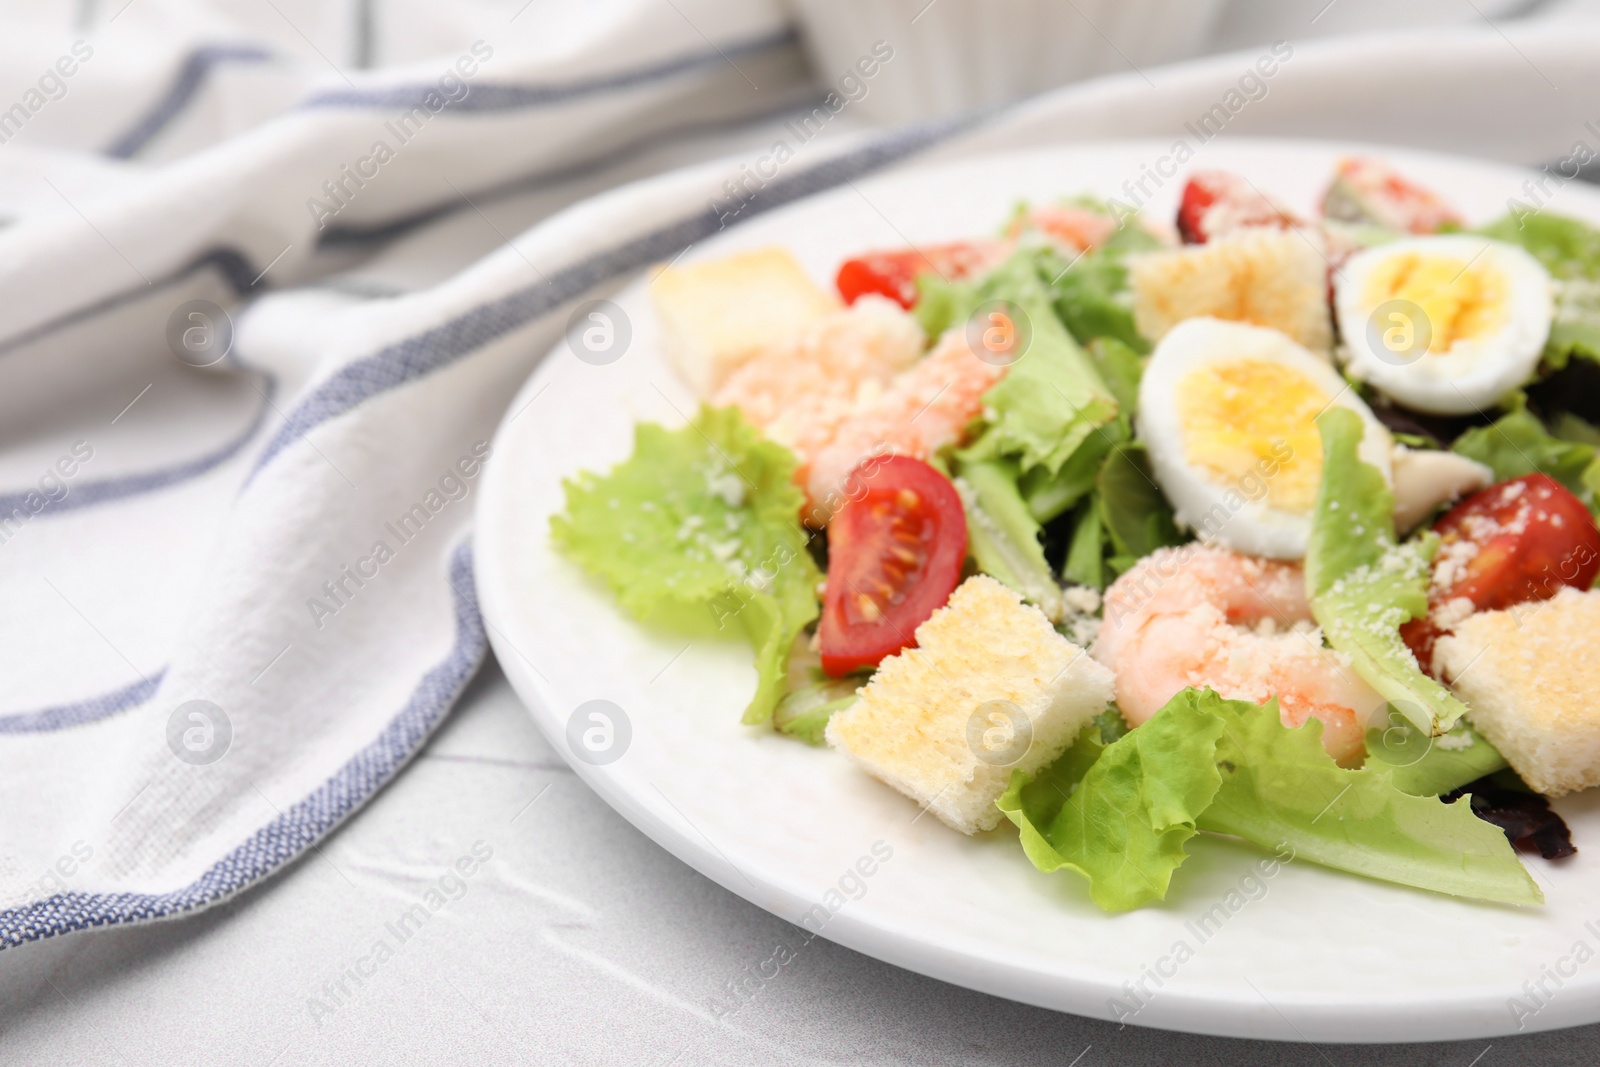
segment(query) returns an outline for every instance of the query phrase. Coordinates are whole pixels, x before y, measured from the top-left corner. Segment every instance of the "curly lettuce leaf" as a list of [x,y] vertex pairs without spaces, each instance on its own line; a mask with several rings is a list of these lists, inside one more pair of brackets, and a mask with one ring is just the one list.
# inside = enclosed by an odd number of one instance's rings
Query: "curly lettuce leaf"
[[1555,311],[1543,357],[1549,370],[1560,370],[1575,356],[1600,361],[1600,230],[1580,221],[1546,212],[1520,211],[1507,215],[1479,231],[1486,236],[1520,246],[1540,260],[1556,281]]
[[1600,279],[1600,231],[1581,221],[1548,212],[1518,212],[1507,215],[1480,229],[1482,235],[1522,247],[1539,260],[1556,279]]
[[1053,253],[1048,257],[1046,275],[1055,294],[1055,309],[1070,332],[1080,343],[1086,344],[1096,338],[1112,338],[1138,353],[1148,353],[1152,345],[1138,331],[1134,322],[1132,297],[1122,256],[1131,251],[1144,251],[1160,247],[1159,242],[1136,227],[1126,227],[1117,234],[1142,234],[1143,240],[1126,240],[1068,259]]
[[1197,833],[1197,820],[1214,799],[1222,779],[1212,755],[1225,723],[1211,708],[1217,697],[1187,689],[1142,726],[1102,749],[1099,725],[1090,725],[1066,754],[1031,780],[1014,771],[1009,788],[996,804],[1019,829],[1024,851],[1040,871],[1073,870],[1087,879],[1093,901],[1107,911],[1128,910],[1166,897],[1173,871],[1188,857],[1184,845]]
[[986,300],[1006,300],[1031,339],[1025,351],[984,398],[987,427],[975,442],[957,454],[958,473],[968,508],[970,544],[979,567],[1042,607],[1051,618],[1061,617],[1061,592],[1040,545],[1040,527],[1084,500],[1094,489],[1111,450],[1130,436],[1129,422],[1120,416],[1119,403],[1089,354],[1079,347],[1057,318],[1039,264],[1043,249],[1023,249],[995,269],[983,282],[980,295]]
[[1086,440],[1054,474],[1044,467],[1036,467],[1021,478],[1020,487],[1031,511],[1041,523],[1047,523],[1075,506],[1092,492],[1113,449],[1133,439],[1132,420],[1137,410],[1137,394],[1144,367],[1141,357],[1125,345],[1111,338],[1099,338],[1088,344],[1088,353],[1119,406],[1119,416]]
[[1026,249],[1016,253],[987,277],[981,288],[983,299],[1008,302],[1031,341],[1002,378],[983,396],[988,428],[964,455],[973,459],[1017,458],[1021,474],[1041,465],[1054,476],[1097,429],[1110,423],[1118,416],[1118,403],[1088,355],[1070,335],[1053,308],[1048,284],[1040,274],[1038,249]]
[[1073,870],[1089,880],[1091,899],[1108,911],[1126,910],[1166,898],[1173,873],[1186,857],[1185,845],[1199,830],[1236,836],[1279,854],[1393,883],[1475,899],[1520,904],[1542,903],[1542,894],[1498,828],[1477,818],[1466,803],[1449,804],[1402,790],[1393,770],[1373,765],[1356,771],[1339,767],[1322,747],[1320,721],[1295,730],[1282,725],[1276,700],[1263,705],[1223,698],[1212,690],[1187,689],[1144,724],[1107,743],[1101,725],[1091,725],[1058,761],[1031,778],[1017,771],[997,805],[1018,828],[1025,853],[1040,871]]
[[1282,726],[1275,700],[1260,708],[1236,701],[1221,701],[1219,711],[1229,720],[1214,755],[1223,780],[1214,801],[1197,820],[1200,829],[1234,835],[1294,858],[1384,881],[1471,899],[1526,905],[1543,903],[1542,892],[1518,859],[1501,829],[1474,816],[1469,803],[1443,803],[1435,797],[1413,795],[1398,786],[1393,771],[1373,766],[1352,770],[1339,767],[1321,745],[1322,724],[1314,718],[1297,730]]
[[979,294],[979,282],[970,280],[950,280],[930,270],[919,275],[914,281],[919,295],[911,311],[927,338],[938,338],[954,324],[965,322],[984,299]]
[[690,424],[676,431],[645,423],[636,427],[634,455],[604,475],[586,472],[564,482],[567,509],[551,518],[551,537],[559,549],[611,588],[624,608],[642,620],[684,632],[737,632],[756,650],[757,690],[743,716],[747,723],[767,722],[783,691],[788,655],[798,633],[819,614],[815,590],[820,574],[806,549],[806,535],[798,518],[804,495],[792,480],[797,461],[788,450],[762,438],[734,408],[702,408]]
[[1555,306],[1550,332],[1542,357],[1549,371],[1563,370],[1575,356],[1600,362],[1600,282],[1587,279],[1573,279],[1556,283]]
[[1113,448],[1130,437],[1120,418],[1088,438],[1059,469],[1053,473],[1044,467],[1036,467],[1018,478],[1018,488],[1031,514],[1041,524],[1050,522],[1075,506],[1093,491],[1102,467]]
[[1107,203],[1082,196],[1072,203],[1116,220],[1118,227],[1099,247],[1070,259],[1052,251],[1044,257],[1044,273],[1055,293],[1055,309],[1071,334],[1086,346],[1096,339],[1112,339],[1138,354],[1148,353],[1152,345],[1136,329],[1133,313],[1133,298],[1124,261],[1128,254],[1158,250],[1164,246],[1156,236],[1137,222],[1136,217],[1121,213]]
[[1355,672],[1422,730],[1436,736],[1449,730],[1467,710],[1450,692],[1423,672],[1398,632],[1404,623],[1425,613],[1431,561],[1439,543],[1432,534],[1405,544],[1397,543],[1393,522],[1393,495],[1380,471],[1360,459],[1358,452],[1364,425],[1356,413],[1334,406],[1319,418],[1324,454],[1322,479],[1315,505],[1305,567],[1312,613],[1333,648],[1347,655]]

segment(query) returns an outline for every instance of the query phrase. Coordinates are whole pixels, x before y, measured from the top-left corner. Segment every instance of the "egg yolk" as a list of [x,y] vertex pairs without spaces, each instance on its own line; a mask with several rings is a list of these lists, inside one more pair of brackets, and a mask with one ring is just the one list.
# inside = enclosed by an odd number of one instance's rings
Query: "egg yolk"
[[1432,332],[1427,351],[1431,354],[1447,353],[1459,340],[1474,338],[1499,330],[1505,323],[1508,285],[1503,273],[1483,261],[1465,261],[1458,258],[1404,251],[1382,260],[1369,274],[1364,291],[1368,308],[1399,298],[1417,305],[1426,316]]
[[1264,497],[1273,509],[1308,515],[1313,505],[1322,473],[1321,439],[1314,421],[1330,401],[1318,384],[1296,370],[1264,360],[1240,360],[1196,369],[1175,385],[1183,448],[1188,462],[1254,501]]

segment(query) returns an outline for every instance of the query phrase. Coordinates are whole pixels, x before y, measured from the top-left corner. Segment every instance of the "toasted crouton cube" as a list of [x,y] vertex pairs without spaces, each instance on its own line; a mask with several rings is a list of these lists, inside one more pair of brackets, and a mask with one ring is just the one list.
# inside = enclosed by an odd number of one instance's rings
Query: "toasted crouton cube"
[[818,287],[788,251],[769,247],[708,262],[667,268],[652,282],[651,291],[662,325],[665,351],[681,375],[702,396],[709,396],[734,370],[766,346],[786,343],[798,330],[838,309],[841,303],[832,294]]
[[1293,230],[1252,228],[1200,245],[1142,255],[1130,259],[1130,280],[1135,300],[1135,323],[1142,335],[1157,342],[1174,326],[1185,319],[1207,316],[1277,329],[1312,351],[1327,355],[1332,349],[1332,327],[1327,298],[1327,260],[1317,246],[1319,235]]
[[1086,724],[1109,705],[1113,691],[1113,673],[1055,631],[1039,609],[1023,604],[1018,594],[986,575],[974,575],[959,587],[946,604],[915,630],[918,646],[886,659],[852,706],[833,715],[825,738],[869,773],[918,802],[951,827],[968,834],[995,828],[1003,816],[994,804],[1007,787],[1013,768],[1031,775],[1063,753]]
[[1526,783],[1538,792],[1554,797],[1600,784],[1600,663],[1590,652],[1600,635],[1600,590],[1585,592],[1567,588],[1550,600],[1471,615],[1437,643],[1434,662],[1471,709],[1468,718],[1500,751]]

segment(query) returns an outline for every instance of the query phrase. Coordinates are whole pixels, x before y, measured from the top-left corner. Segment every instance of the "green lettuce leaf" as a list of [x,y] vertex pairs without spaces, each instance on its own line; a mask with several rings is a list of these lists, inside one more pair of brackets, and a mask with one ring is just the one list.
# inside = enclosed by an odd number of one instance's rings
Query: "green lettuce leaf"
[[818,672],[818,677],[809,684],[797,687],[792,685],[778,702],[773,712],[773,725],[779,732],[796,737],[814,746],[824,745],[824,730],[832,714],[853,704],[857,698],[856,690],[864,682],[863,678],[832,679]]
[[989,427],[963,455],[977,459],[1016,457],[1022,474],[1042,465],[1054,476],[1095,431],[1113,421],[1119,412],[1117,402],[1091,360],[1058,319],[1051,302],[1049,288],[1039,271],[1038,250],[1025,249],[1015,254],[986,277],[981,291],[985,300],[1005,300],[1031,338],[1027,347],[1011,366],[1004,377],[983,396]]
[[1173,872],[1186,859],[1185,843],[1197,833],[1196,821],[1214,799],[1222,779],[1212,755],[1225,723],[1210,707],[1217,698],[1188,689],[1143,725],[1102,749],[1099,725],[1089,726],[1066,754],[1031,780],[1017,770],[997,805],[1019,829],[1025,853],[1041,872],[1070,869],[1088,879],[1091,899],[1105,910],[1118,912],[1165,898]]
[[813,648],[810,642],[802,639],[795,642],[791,650],[787,667],[786,690],[773,711],[772,724],[778,732],[795,737],[811,745],[820,746],[825,743],[824,730],[833,713],[853,704],[857,698],[857,690],[868,681],[872,672],[867,670],[852,673],[840,678],[831,677],[823,671],[819,651]]
[[1354,670],[1395,708],[1433,736],[1447,732],[1467,710],[1447,689],[1425,674],[1400,636],[1400,625],[1427,612],[1427,587],[1438,542],[1431,533],[1406,544],[1397,543],[1393,523],[1393,496],[1380,471],[1358,458],[1364,424],[1356,413],[1334,406],[1319,418],[1324,454],[1323,472],[1314,510],[1305,567],[1312,613],[1333,648],[1347,655]]
[[951,281],[932,271],[918,275],[915,281],[918,297],[911,313],[923,330],[925,336],[931,339],[938,339],[953,325],[964,322],[969,318],[983,299],[979,294],[978,282],[972,281]]
[[1041,524],[1049,522],[1072,508],[1093,491],[1105,461],[1115,446],[1127,440],[1132,435],[1124,420],[1119,418],[1085,440],[1054,474],[1043,466],[1033,468],[1019,478],[1018,487],[1032,515]]
[[1555,307],[1550,332],[1543,354],[1544,365],[1552,372],[1564,369],[1575,356],[1600,362],[1600,283],[1583,278],[1556,282]]
[[[1129,248],[1109,245],[1069,260],[1052,252],[1047,261],[1046,276],[1055,292],[1055,309],[1070,332],[1081,344],[1096,338],[1112,338],[1138,353],[1150,352],[1150,342],[1139,333],[1134,323],[1131,293],[1122,256]],[[1122,232],[1144,232],[1136,227],[1126,227]],[[1147,235],[1150,247],[1159,247],[1155,239]]]
[[1106,570],[1104,561],[1107,538],[1101,522],[1101,512],[1098,500],[1092,499],[1078,510],[1062,571],[1064,577],[1073,583],[1103,590],[1107,584]]
[[565,554],[610,586],[624,608],[640,619],[683,632],[740,634],[755,647],[758,687],[743,717],[749,723],[767,722],[783,691],[788,655],[799,632],[819,614],[815,588],[821,575],[806,549],[806,535],[798,518],[804,495],[791,479],[797,462],[789,451],[762,438],[735,409],[703,407],[689,425],[675,431],[646,423],[636,427],[634,455],[602,476],[588,471],[564,482],[567,509],[551,518],[551,539]]
[[1396,787],[1407,793],[1419,796],[1437,796],[1448,793],[1507,766],[1505,758],[1492,744],[1463,720],[1437,739],[1420,731],[1403,716],[1391,709],[1388,724],[1381,728],[1375,727],[1367,732],[1368,767],[1389,772]]
[[1243,702],[1225,701],[1221,709],[1229,721],[1214,754],[1223,779],[1214,801],[1198,819],[1199,828],[1240,837],[1280,853],[1371,878],[1467,898],[1515,904],[1542,904],[1543,895],[1499,828],[1474,816],[1468,803],[1445,804],[1434,797],[1412,795],[1399,787],[1392,771],[1371,766],[1355,770],[1340,768],[1322,747],[1320,721],[1311,718],[1303,728],[1287,729],[1280,722],[1276,700],[1258,709]]
[[1018,485],[1017,463],[1010,460],[969,460],[961,463],[956,484],[964,502],[968,526],[969,550],[980,570],[1002,582],[1039,607],[1053,621],[1061,619],[1064,608],[1062,591],[1048,564],[1040,538],[1041,527],[1021,495]]
[[1043,271],[1056,293],[1056,310],[1072,335],[1086,346],[1096,339],[1113,339],[1138,355],[1150,352],[1150,342],[1137,331],[1132,313],[1133,301],[1124,260],[1128,254],[1159,250],[1163,243],[1132,217],[1117,214],[1107,203],[1079,197],[1076,204],[1117,220],[1119,226],[1099,248],[1070,259],[1051,251]]
[[1550,433],[1560,440],[1584,444],[1600,448],[1600,429],[1570,412],[1563,411],[1556,414],[1550,425]]
[[1119,445],[1110,452],[1097,477],[1095,497],[1100,515],[1100,522],[1113,551],[1107,563],[1119,574],[1159,548],[1182,544],[1187,538],[1177,529],[1170,505],[1156,484],[1143,445],[1134,442]]
[[1089,726],[1064,756],[1032,778],[1016,771],[997,805],[1018,828],[1025,853],[1040,871],[1073,870],[1089,880],[1091,898],[1106,911],[1124,910],[1166,898],[1173,873],[1186,857],[1185,844],[1200,830],[1237,836],[1279,854],[1398,884],[1475,899],[1520,904],[1542,903],[1542,894],[1498,828],[1477,818],[1466,803],[1448,804],[1401,789],[1392,768],[1373,766],[1355,770],[1340,768],[1321,746],[1321,723],[1313,718],[1301,729],[1283,727],[1275,700],[1263,705],[1222,698],[1212,690],[1187,689],[1144,724],[1107,744],[1099,724]]
[[1563,369],[1574,355],[1600,361],[1600,230],[1580,221],[1546,212],[1514,212],[1480,230],[1484,235],[1523,247],[1542,262],[1556,280],[1555,312],[1543,358],[1549,370]]
[[1548,212],[1531,213],[1519,212],[1502,217],[1478,231],[1485,236],[1523,247],[1543,264],[1553,277],[1560,279],[1600,279],[1600,231],[1583,222]]
[[1595,446],[1576,441],[1564,440],[1547,432],[1542,422],[1524,407],[1520,399],[1511,411],[1488,426],[1473,428],[1460,435],[1451,446],[1453,451],[1489,466],[1498,482],[1537,472],[1545,473],[1566,487],[1593,511],[1600,512],[1594,475],[1598,453]]
[[1041,525],[1065,513],[1092,493],[1111,449],[1131,436],[1128,420],[1119,417],[1119,404],[1088,353],[1078,346],[1057,317],[1039,265],[1045,250],[1033,248],[1019,251],[985,278],[979,294],[984,300],[1005,300],[1030,337],[1029,346],[984,398],[987,427],[972,445],[956,454],[957,471],[968,508],[969,539],[979,567],[1041,607],[1054,620],[1062,614],[1061,592],[1040,544]]
[[1099,739],[1103,745],[1109,745],[1120,739],[1128,733],[1130,729],[1119,707],[1114,702],[1094,720]]
[[1090,356],[1117,402],[1122,417],[1130,422],[1137,416],[1138,394],[1145,364],[1144,358],[1132,347],[1112,337],[1097,337],[1086,343]]

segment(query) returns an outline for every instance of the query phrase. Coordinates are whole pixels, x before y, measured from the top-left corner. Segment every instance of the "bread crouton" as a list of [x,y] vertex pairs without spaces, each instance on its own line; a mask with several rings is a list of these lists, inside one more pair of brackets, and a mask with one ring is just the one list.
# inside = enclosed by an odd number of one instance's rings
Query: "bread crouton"
[[1003,816],[994,803],[1007,788],[1013,768],[1031,774],[1056,759],[1112,698],[1113,673],[1055,631],[1039,609],[1023,604],[1018,594],[986,575],[975,575],[958,587],[948,602],[916,630],[918,646],[886,659],[852,706],[834,714],[825,731],[828,742],[874,776],[918,802],[951,827],[968,834],[994,828]]
[[1554,797],[1600,784],[1600,663],[1591,652],[1600,636],[1600,590],[1583,592],[1567,587],[1553,599],[1470,615],[1437,643],[1433,662],[1470,708],[1468,720],[1496,746],[1523,780],[1538,792]]
[[667,268],[651,283],[651,291],[662,326],[665,351],[679,373],[703,397],[709,396],[737,368],[768,345],[785,343],[801,328],[840,308],[840,300],[814,283],[793,256],[781,249],[769,248],[736,254],[719,260]]
[[1129,262],[1130,282],[1135,297],[1135,322],[1139,331],[1154,343],[1184,319],[1207,316],[1277,329],[1312,351],[1329,357],[1333,339],[1327,295],[1328,263],[1318,245],[1320,235],[1294,230],[1250,228],[1204,244],[1132,257]]

